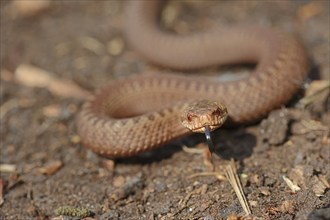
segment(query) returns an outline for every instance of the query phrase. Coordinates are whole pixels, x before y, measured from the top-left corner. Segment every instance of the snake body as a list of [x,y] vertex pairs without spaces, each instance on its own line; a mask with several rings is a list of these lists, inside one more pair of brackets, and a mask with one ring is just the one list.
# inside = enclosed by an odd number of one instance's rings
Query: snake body
[[198,68],[216,64],[251,63],[257,63],[255,70],[245,79],[229,82],[218,82],[213,79],[201,77],[189,77],[167,74],[159,74],[132,76],[112,81],[99,91],[84,104],[77,120],[77,130],[82,140],[83,144],[99,154],[115,158],[131,156],[143,151],[150,150],[189,133],[181,124],[180,115],[190,102],[199,99],[206,99],[218,101],[226,105],[229,113],[229,119],[232,124],[248,123],[258,120],[266,115],[272,110],[279,107],[291,99],[294,94],[300,87],[307,73],[308,62],[305,50],[296,38],[288,34],[266,28],[241,26],[218,29],[215,28],[207,32],[193,34],[188,36],[180,36],[164,32],[158,27],[157,20],[161,7],[158,1],[131,1],[126,4],[126,21],[125,30],[126,38],[133,48],[149,60],[164,66],[181,69]]

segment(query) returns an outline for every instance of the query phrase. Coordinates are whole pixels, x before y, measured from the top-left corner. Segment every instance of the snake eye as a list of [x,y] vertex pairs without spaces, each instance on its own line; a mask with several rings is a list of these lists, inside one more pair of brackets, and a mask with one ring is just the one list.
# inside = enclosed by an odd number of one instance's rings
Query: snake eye
[[188,121],[191,122],[193,120],[193,116],[189,114],[187,116]]

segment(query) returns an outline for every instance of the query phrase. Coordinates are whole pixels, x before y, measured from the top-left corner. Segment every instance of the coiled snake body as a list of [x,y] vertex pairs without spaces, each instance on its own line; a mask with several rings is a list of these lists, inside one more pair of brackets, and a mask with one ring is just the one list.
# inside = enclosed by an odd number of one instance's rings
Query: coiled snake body
[[259,119],[288,101],[299,88],[307,72],[307,57],[304,49],[301,45],[293,36],[271,29],[255,27],[237,27],[222,29],[213,29],[207,32],[186,36],[178,36],[161,31],[157,26],[157,17],[159,13],[159,1],[130,1],[126,7],[126,14],[127,24],[125,28],[126,36],[132,46],[150,61],[166,66],[181,69],[197,68],[215,64],[250,63],[257,63],[256,69],[245,79],[225,83],[201,77],[196,78],[167,74],[139,75],[113,81],[99,91],[88,101],[84,105],[78,116],[77,125],[78,134],[81,136],[83,144],[100,154],[116,158],[134,155],[140,152],[152,149],[183,135],[189,134],[188,130],[181,125],[180,118],[181,113],[191,101],[199,99],[207,99],[219,101],[227,106],[230,120],[234,124],[251,122]]

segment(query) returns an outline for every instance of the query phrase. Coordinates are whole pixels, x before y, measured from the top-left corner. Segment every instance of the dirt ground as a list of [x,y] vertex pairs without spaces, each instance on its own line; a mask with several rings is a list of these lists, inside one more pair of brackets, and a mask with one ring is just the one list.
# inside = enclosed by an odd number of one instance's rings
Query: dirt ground
[[[150,64],[131,49],[126,43],[121,28],[123,4],[119,1],[53,1],[48,5],[38,6],[34,9],[13,1],[1,1],[1,113],[1,137],[0,219],[109,219],[243,219],[245,213],[231,185],[223,176],[223,170],[233,157],[242,186],[252,213],[249,219],[330,219],[330,198],[329,183],[330,179],[329,112],[329,45],[329,1],[307,1],[173,1],[168,4],[162,16],[162,24],[170,30],[182,34],[205,29],[213,25],[233,25],[237,23],[250,23],[274,27],[294,33],[301,38],[310,56],[311,66],[306,84],[301,86],[302,90],[288,106],[272,112],[269,118],[257,124],[233,129],[221,129],[213,135],[219,157],[214,155],[213,162],[217,172],[211,172],[205,163],[201,149],[194,146],[205,147],[204,136],[191,137],[176,141],[165,147],[133,157],[114,161],[97,155],[82,146],[76,133],[75,118],[84,101],[52,91],[48,85],[37,86],[39,78],[33,77],[34,70],[23,68],[27,65],[43,69],[52,81],[70,80],[86,90],[92,91],[112,79],[150,70],[163,70],[163,68]],[[237,67],[209,68],[200,72],[235,72]],[[28,72],[26,78],[19,80],[18,67]],[[315,95],[308,96],[303,90],[307,88]]]

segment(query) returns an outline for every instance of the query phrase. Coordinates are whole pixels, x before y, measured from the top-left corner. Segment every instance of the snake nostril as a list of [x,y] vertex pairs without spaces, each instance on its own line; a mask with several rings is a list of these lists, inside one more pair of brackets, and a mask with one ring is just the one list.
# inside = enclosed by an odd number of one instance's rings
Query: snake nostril
[[221,115],[221,111],[218,109],[212,113],[212,115],[217,116]]

